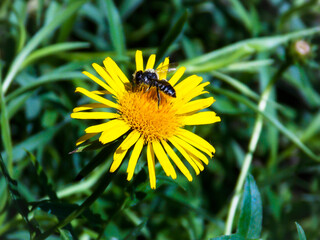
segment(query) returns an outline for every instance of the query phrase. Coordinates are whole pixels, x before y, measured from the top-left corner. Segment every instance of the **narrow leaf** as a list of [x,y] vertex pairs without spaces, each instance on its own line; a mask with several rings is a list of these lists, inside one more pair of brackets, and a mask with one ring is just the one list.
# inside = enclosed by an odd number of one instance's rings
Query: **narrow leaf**
[[299,240],[307,240],[305,233],[302,227],[296,222],[295,223],[297,228]]

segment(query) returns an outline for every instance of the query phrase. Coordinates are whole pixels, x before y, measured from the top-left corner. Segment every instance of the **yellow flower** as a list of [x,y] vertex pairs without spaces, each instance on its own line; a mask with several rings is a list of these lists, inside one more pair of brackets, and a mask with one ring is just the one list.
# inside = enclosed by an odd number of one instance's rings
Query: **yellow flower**
[[[181,66],[168,82],[173,86],[176,92],[176,97],[171,97],[160,90],[160,102],[159,107],[157,93],[155,87],[148,88],[147,86],[134,87],[114,61],[108,57],[103,61],[104,67],[94,63],[92,66],[103,79],[103,81],[88,72],[82,72],[105,90],[91,91],[79,87],[75,90],[98,102],[75,107],[70,117],[78,119],[98,119],[109,120],[104,123],[92,126],[85,129],[86,134],[77,140],[77,146],[100,133],[99,140],[103,145],[115,140],[126,134],[125,138],[115,151],[110,171],[114,172],[119,166],[130,148],[133,147],[127,169],[127,180],[131,180],[133,176],[137,162],[144,146],[146,146],[150,185],[152,189],[156,189],[155,160],[155,155],[166,174],[174,179],[178,176],[170,160],[176,165],[189,181],[192,181],[192,177],[188,169],[175,152],[172,147],[176,148],[198,174],[204,169],[203,163],[208,164],[207,154],[211,159],[215,151],[214,147],[204,139],[184,128],[183,126],[209,124],[221,121],[214,111],[199,111],[210,106],[215,100],[211,97],[193,100],[197,96],[207,93],[204,89],[210,82],[202,83],[202,77],[193,75],[179,82],[186,68]],[[136,71],[143,71],[154,68],[156,55],[150,56],[144,69],[142,51],[136,51]],[[157,69],[166,67],[169,63],[169,57],[159,65]],[[167,70],[159,72],[159,79],[166,79]],[[111,94],[115,101],[108,100],[100,95]],[[108,111],[86,111],[105,107]]]

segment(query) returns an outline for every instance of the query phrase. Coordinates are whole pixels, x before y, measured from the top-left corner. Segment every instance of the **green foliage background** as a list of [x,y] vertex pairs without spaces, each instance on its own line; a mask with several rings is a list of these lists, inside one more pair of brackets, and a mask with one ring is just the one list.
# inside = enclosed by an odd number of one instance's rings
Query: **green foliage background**
[[[0,239],[151,239],[319,239],[320,209],[319,151],[320,143],[320,97],[319,54],[318,50],[320,9],[319,0],[252,0],[248,1],[228,0],[204,1],[189,0],[155,1],[131,0],[114,1],[108,0],[1,0],[0,5],[1,152],[0,199]],[[194,128],[196,132],[215,146],[217,153],[205,170],[190,183],[180,173],[176,182],[168,179],[157,165],[157,190],[150,190],[144,155],[140,159],[133,182],[126,182],[126,162],[115,175],[106,174],[112,160],[112,151],[118,143],[103,149],[72,154],[67,154],[75,148],[75,141],[92,122],[69,119],[72,109],[89,100],[73,92],[78,85],[94,91],[98,87],[80,72],[84,70],[92,72],[91,65],[94,61],[99,64],[108,56],[112,57],[129,77],[134,71],[134,54],[137,49],[143,50],[145,56],[156,52],[160,61],[166,56],[187,67],[187,74],[197,74],[210,81],[209,92],[216,100],[212,107],[222,119],[221,123]],[[305,56],[298,55],[295,42],[302,39],[310,48],[310,53]],[[232,233],[237,234],[217,238]]]

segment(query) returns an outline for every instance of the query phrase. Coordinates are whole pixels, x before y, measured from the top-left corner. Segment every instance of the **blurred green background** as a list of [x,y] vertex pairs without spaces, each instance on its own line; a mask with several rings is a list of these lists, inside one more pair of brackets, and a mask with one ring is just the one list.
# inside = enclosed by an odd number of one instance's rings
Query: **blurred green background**
[[[92,91],[98,87],[80,72],[86,70],[92,72],[92,62],[102,64],[103,59],[110,56],[118,63],[129,78],[135,70],[134,52],[142,49],[145,57],[155,52],[160,62],[165,56],[187,68],[187,74],[198,74],[211,83],[207,91],[217,100],[211,107],[222,119],[221,123],[193,128],[196,133],[209,141],[217,149],[214,159],[190,184],[180,173],[176,182],[167,178],[157,165],[157,190],[150,190],[144,155],[140,159],[133,182],[126,182],[125,163],[107,188],[92,205],[84,208],[84,212],[64,228],[55,229],[48,239],[209,239],[230,233],[230,218],[233,223],[232,233],[236,232],[242,201],[237,204],[234,218],[229,204],[243,191],[244,180],[249,171],[254,178],[261,195],[263,215],[261,239],[305,239],[301,231],[299,236],[295,221],[304,229],[307,239],[320,239],[320,156],[320,80],[319,61],[320,1],[286,0],[251,0],[247,1],[229,0],[203,1],[190,0],[154,1],[132,0],[113,1],[109,0],[0,0],[1,151],[0,200],[0,239],[29,239],[30,235],[38,237],[63,219],[94,193],[99,178],[104,175],[112,160],[112,145],[99,153],[100,150],[69,154],[75,147],[75,141],[93,121],[71,120],[69,116],[74,107],[89,101],[73,91],[78,85]],[[101,164],[81,180],[75,180],[78,173],[92,161]]]

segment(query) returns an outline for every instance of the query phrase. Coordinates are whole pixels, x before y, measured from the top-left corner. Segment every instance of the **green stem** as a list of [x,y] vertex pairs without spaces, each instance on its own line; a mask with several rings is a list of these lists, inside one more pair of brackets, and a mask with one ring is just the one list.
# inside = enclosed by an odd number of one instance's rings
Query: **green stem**
[[49,236],[55,232],[60,228],[62,228],[68,224],[74,219],[80,215],[96,201],[103,193],[108,186],[115,175],[116,175],[117,171],[116,171],[112,173],[109,171],[101,177],[98,184],[96,189],[93,194],[89,197],[74,211],[68,216],[57,224],[45,232],[39,235],[34,239],[37,240],[41,240],[45,239]]
[[[244,160],[238,180],[235,188],[235,192],[232,198],[229,209],[226,226],[225,230],[225,234],[227,235],[231,234],[234,218],[240,199],[245,180],[248,174],[251,164],[254,152],[256,148],[261,132],[263,124],[263,116],[260,114],[258,114],[255,123],[252,136],[250,140],[247,154],[245,156]],[[262,112],[264,112],[266,108],[268,99],[270,95],[273,86],[275,82],[282,74],[286,70],[290,63],[285,63],[276,73],[268,84],[266,88],[262,94],[259,102],[258,109]]]

